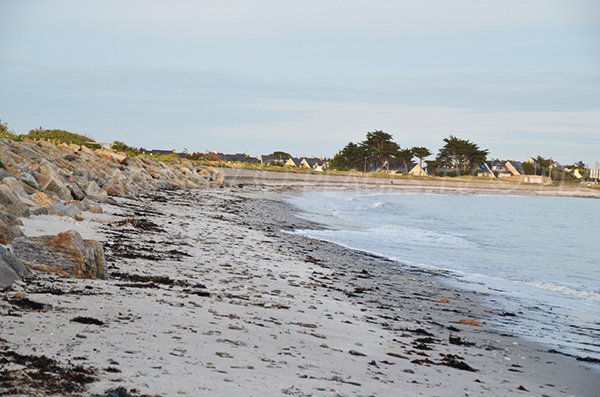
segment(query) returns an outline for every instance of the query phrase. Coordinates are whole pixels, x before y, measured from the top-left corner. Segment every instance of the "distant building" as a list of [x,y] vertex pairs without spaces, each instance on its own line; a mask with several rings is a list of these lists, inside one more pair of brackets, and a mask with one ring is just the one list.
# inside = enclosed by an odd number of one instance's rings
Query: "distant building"
[[421,165],[417,163],[412,167],[408,173],[409,175],[418,176],[427,176],[429,175],[426,169],[424,169]]
[[229,154],[217,153],[218,156],[221,161],[228,162],[235,162],[254,163],[258,163],[258,159],[247,154],[243,153]]
[[302,161],[298,158],[289,158],[284,164],[284,166],[289,167],[299,167],[301,166],[300,161]]
[[487,161],[482,164],[477,171],[476,175],[480,177],[486,177],[502,179],[509,178],[518,177],[524,175],[523,167],[521,162],[514,161],[510,161],[490,160],[492,161]]
[[597,162],[595,166],[595,167],[590,169],[590,179],[597,181],[600,181],[600,163]]
[[290,167],[296,167],[310,169],[321,172],[326,168],[326,164],[322,159],[314,157],[300,157],[298,158],[294,157],[287,160],[284,165]]

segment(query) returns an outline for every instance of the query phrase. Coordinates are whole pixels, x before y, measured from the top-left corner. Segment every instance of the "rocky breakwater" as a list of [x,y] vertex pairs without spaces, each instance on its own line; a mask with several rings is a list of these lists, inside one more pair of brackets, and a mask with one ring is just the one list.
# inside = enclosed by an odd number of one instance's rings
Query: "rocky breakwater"
[[188,160],[174,157],[167,162],[144,156],[131,158],[124,154],[106,149],[93,150],[84,146],[65,144],[56,145],[43,141],[17,142],[0,138],[0,288],[5,288],[21,277],[29,273],[30,269],[81,278],[106,278],[105,259],[101,244],[95,241],[83,239],[76,231],[66,231],[55,236],[28,237],[23,235],[20,218],[47,215],[68,216],[80,222],[83,212],[102,213],[101,203],[114,201],[113,196],[132,197],[143,191],[162,189],[191,189],[223,184],[223,177],[215,170],[200,166]]

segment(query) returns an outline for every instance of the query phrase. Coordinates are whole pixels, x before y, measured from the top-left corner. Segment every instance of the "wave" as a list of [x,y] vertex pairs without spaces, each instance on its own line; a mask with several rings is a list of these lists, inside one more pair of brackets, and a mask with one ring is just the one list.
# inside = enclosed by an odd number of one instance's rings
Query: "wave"
[[582,300],[590,301],[595,302],[600,302],[600,293],[592,291],[588,291],[582,290],[567,286],[546,282],[522,282],[525,284],[536,288],[543,289],[551,291],[556,292]]

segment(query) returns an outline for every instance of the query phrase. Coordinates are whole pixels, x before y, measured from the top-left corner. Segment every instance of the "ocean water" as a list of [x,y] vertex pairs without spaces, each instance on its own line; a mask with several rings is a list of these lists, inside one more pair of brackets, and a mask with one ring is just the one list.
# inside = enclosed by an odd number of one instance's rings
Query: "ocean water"
[[330,190],[304,192],[287,199],[300,210],[300,216],[325,225],[328,230],[297,230],[296,233],[387,257],[399,261],[402,267],[432,271],[444,276],[448,282],[486,293],[485,304],[516,315],[496,317],[492,320],[498,327],[542,343],[563,353],[600,359],[600,200],[576,198],[491,195],[444,194]]

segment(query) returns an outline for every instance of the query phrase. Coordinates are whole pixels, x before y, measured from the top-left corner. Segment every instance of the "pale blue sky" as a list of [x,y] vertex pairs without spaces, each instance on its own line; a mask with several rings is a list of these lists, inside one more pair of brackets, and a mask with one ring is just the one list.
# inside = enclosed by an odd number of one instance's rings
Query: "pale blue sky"
[[443,137],[451,133],[474,140],[496,157],[522,159],[539,154],[564,162],[600,160],[600,2],[593,0],[471,0],[387,1],[383,0],[291,1],[264,0],[246,1],[122,1],[0,0],[0,118],[21,134],[35,127],[60,128],[85,133],[103,141],[123,140],[138,147],[265,153],[280,149],[299,155],[332,155],[349,141],[361,141],[368,130],[382,129],[393,134],[401,146],[425,145],[437,151]]

